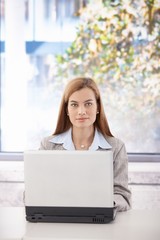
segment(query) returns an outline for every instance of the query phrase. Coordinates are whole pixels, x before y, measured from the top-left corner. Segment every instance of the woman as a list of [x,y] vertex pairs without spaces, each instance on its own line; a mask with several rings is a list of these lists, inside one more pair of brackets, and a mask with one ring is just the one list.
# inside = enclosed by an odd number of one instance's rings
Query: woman
[[124,211],[130,209],[131,205],[131,193],[128,187],[128,160],[126,151],[125,146],[120,140],[116,138],[112,135],[105,115],[101,98],[100,93],[96,84],[92,79],[88,78],[76,78],[68,83],[65,89],[62,99],[60,107],[58,119],[56,129],[53,135],[43,139],[40,149],[43,150],[82,150],[103,151],[112,148],[113,153],[114,175],[114,198],[116,206],[118,211]]

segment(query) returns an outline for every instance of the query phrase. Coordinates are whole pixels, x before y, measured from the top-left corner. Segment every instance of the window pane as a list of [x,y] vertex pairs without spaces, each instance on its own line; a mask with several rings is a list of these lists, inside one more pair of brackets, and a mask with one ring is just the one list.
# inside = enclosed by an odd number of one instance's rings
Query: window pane
[[[127,6],[119,8],[115,0],[113,5],[108,6],[108,1],[103,1],[104,5],[98,4],[102,1],[95,1],[94,5],[86,1],[27,0],[26,1],[16,0],[12,3],[8,0],[1,0],[1,36],[1,144],[1,151],[22,151],[26,149],[37,149],[42,138],[53,133],[56,123],[60,100],[66,82],[74,77],[81,75],[93,77],[98,84],[101,91],[105,109],[112,133],[125,142],[128,152],[141,153],[160,153],[160,90],[159,49],[157,43],[157,38],[159,29],[158,20],[158,1],[155,2],[152,24],[146,24],[147,10],[153,6],[148,5],[142,0]],[[106,4],[108,10],[106,15]]]

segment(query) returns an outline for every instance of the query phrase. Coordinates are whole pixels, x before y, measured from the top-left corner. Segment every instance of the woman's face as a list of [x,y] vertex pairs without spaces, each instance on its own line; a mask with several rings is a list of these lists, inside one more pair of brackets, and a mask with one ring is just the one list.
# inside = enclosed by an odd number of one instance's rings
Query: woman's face
[[89,127],[93,125],[96,119],[96,117],[98,109],[96,98],[94,93],[91,89],[87,88],[84,88],[80,90],[73,93],[70,97],[68,103],[68,107],[67,111],[69,116],[69,118],[73,126],[76,127],[80,128]]

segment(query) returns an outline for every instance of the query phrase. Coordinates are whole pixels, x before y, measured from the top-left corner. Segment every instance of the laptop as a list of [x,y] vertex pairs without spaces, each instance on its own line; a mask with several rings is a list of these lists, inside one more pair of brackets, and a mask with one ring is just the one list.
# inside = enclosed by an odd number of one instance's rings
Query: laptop
[[113,193],[113,156],[111,150],[105,151],[83,151],[45,150],[24,151],[24,168],[25,190],[25,204],[26,220],[32,222],[48,222],[91,223],[107,223],[115,219],[116,211],[114,206]]

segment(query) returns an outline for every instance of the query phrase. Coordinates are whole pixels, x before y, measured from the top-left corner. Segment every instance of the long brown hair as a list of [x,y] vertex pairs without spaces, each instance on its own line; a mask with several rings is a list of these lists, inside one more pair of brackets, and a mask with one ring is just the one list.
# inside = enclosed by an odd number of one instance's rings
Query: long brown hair
[[109,128],[108,122],[105,114],[101,98],[99,90],[95,82],[91,78],[87,78],[81,77],[72,80],[67,84],[63,94],[60,106],[59,113],[58,117],[57,124],[55,131],[53,135],[59,134],[64,132],[68,130],[72,125],[68,116],[67,115],[67,108],[69,99],[71,95],[75,92],[80,90],[84,88],[88,88],[92,90],[94,92],[97,102],[99,114],[97,114],[96,120],[94,124],[97,129],[106,137],[107,136],[113,136]]

